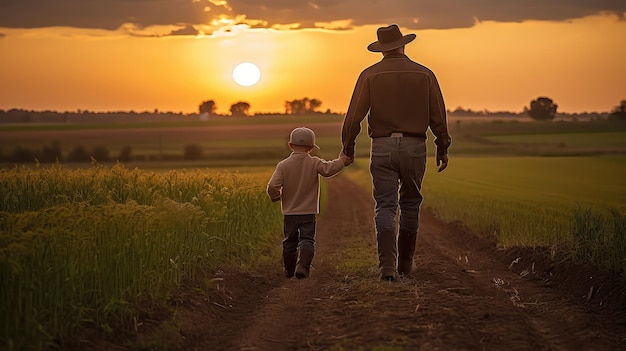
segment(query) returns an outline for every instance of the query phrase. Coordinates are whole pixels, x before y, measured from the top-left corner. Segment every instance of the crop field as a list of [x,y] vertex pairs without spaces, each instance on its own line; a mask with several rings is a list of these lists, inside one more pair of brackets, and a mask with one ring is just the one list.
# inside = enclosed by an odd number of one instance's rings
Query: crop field
[[[313,154],[334,159],[340,150],[341,119],[336,116],[316,116],[301,118],[256,118],[152,125],[64,127],[22,126],[0,127],[0,148],[3,161],[0,170],[0,286],[1,349],[39,348],[52,338],[62,338],[83,327],[104,330],[131,328],[140,308],[162,304],[186,281],[231,261],[243,266],[276,259],[282,232],[280,206],[269,201],[264,189],[276,162],[290,154],[286,143],[292,128],[305,125],[316,131],[319,149]],[[449,121],[453,142],[449,169],[437,175],[431,137],[429,143],[428,171],[424,183],[425,206],[446,221],[458,220],[504,247],[520,245],[548,247],[571,258],[622,272],[626,271],[626,124],[606,121],[545,123],[508,121],[485,122]],[[76,145],[108,147],[111,156],[109,161],[45,163],[33,159],[21,163],[7,160],[17,146],[38,152],[57,140],[64,159]],[[369,142],[366,123],[357,142],[357,162],[343,174],[367,189],[371,187],[368,165]],[[192,160],[183,159],[185,145],[200,144],[202,156]],[[118,164],[115,156],[126,145],[133,149],[133,159]]]
[[549,145],[556,145],[562,147],[609,147],[622,148],[626,147],[626,135],[622,132],[600,132],[596,133],[581,133],[559,134],[541,134],[519,135],[492,136],[485,139],[499,143],[530,144]]
[[[120,165],[73,170],[56,165],[48,168],[32,169],[23,167],[0,171],[0,187],[3,199],[0,211],[0,317],[2,349],[19,349],[42,348],[51,336],[63,338],[84,327],[106,330],[131,328],[139,313],[138,306],[146,307],[162,305],[187,280],[198,277],[200,273],[215,271],[220,265],[230,262],[243,266],[269,259],[276,260],[276,249],[281,239],[281,216],[279,207],[267,200],[264,186],[271,173],[225,173],[213,171],[170,171],[162,173],[147,172],[139,169],[130,170]],[[211,288],[211,280],[206,281],[206,289]]]

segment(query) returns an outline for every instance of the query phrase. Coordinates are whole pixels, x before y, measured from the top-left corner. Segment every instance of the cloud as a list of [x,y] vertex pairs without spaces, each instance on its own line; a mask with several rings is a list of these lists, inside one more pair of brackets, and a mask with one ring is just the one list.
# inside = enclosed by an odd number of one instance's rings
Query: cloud
[[200,33],[195,27],[191,25],[188,25],[180,29],[170,32],[169,36],[196,36],[200,34]]
[[126,23],[121,26],[118,31],[134,37],[153,38],[159,38],[173,36],[195,36],[207,34],[204,30],[197,30],[193,25],[175,26],[172,25],[168,26],[155,26],[145,27],[138,26],[132,23]]
[[550,20],[561,21],[606,12],[617,14],[623,19],[626,12],[626,0],[484,0],[480,1],[458,0],[396,0],[374,1],[351,0],[128,0],[2,0],[0,4],[0,27],[29,28],[60,26],[116,30],[129,23],[141,28],[172,25],[185,27],[177,31],[173,31],[170,35],[192,35],[192,28],[204,25],[220,25],[219,19],[238,18],[238,23],[246,23],[255,28],[325,28],[334,30],[347,29],[351,26],[394,23],[413,29],[468,27],[479,21],[517,22],[527,20]]
[[205,0],[201,1],[187,0],[104,0],[1,0],[0,5],[0,27],[27,28],[62,26],[85,28],[94,28],[114,30],[127,23],[132,23],[141,27],[148,27],[158,25],[194,24],[206,22],[209,17],[206,10],[210,3]]

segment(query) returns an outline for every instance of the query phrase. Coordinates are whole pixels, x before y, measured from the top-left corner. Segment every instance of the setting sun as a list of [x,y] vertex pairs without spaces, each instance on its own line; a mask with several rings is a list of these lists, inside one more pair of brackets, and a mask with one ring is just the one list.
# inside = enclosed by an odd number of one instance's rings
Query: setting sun
[[234,68],[232,75],[236,83],[242,86],[251,86],[255,84],[259,81],[260,77],[260,70],[255,64],[246,62],[239,64]]

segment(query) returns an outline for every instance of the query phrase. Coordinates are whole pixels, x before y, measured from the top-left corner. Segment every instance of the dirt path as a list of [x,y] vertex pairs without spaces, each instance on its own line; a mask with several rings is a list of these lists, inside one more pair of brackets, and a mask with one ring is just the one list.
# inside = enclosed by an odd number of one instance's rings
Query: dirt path
[[626,324],[623,287],[608,289],[614,294],[600,301],[591,293],[588,299],[571,289],[564,291],[535,271],[529,261],[519,260],[515,263],[491,245],[477,239],[457,224],[443,224],[426,211],[422,214],[417,251],[417,273],[393,283],[379,281],[376,272],[376,250],[373,226],[373,202],[370,195],[343,177],[328,180],[329,197],[327,213],[318,221],[317,248],[312,277],[302,280],[282,278],[278,262],[275,269],[258,275],[227,269],[216,277],[216,288],[208,300],[187,302],[178,309],[176,320],[186,322],[179,327],[185,338],[178,348],[188,350],[520,350],[626,350]]

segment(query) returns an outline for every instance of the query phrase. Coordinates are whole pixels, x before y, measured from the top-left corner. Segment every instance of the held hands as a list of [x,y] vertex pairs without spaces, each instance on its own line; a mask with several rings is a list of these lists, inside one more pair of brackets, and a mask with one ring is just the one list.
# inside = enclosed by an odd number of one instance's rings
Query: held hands
[[448,164],[448,156],[444,154],[443,155],[437,154],[436,159],[436,164],[438,167],[438,172],[441,172],[447,168]]
[[347,156],[342,150],[339,155],[339,158],[343,160],[344,164],[344,166],[348,166],[353,163],[354,159],[354,156]]

